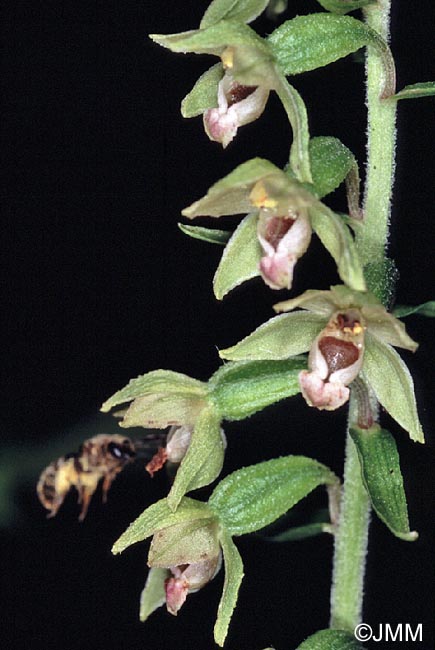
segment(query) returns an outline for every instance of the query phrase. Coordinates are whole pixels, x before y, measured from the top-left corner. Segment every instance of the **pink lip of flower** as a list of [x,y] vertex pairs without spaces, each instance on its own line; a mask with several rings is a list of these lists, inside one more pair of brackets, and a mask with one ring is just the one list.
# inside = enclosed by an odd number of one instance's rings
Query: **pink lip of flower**
[[356,378],[360,371],[363,363],[364,341],[364,328],[361,324],[361,315],[355,310],[342,314],[335,314],[331,319],[326,327],[315,340],[310,350],[308,361],[310,371],[302,371],[299,375],[299,381],[302,393],[308,404],[322,410],[334,410],[344,404],[349,398],[349,390],[347,386]]
[[309,220],[305,212],[291,212],[286,216],[270,216],[263,210],[259,215],[258,234],[258,239],[266,255],[261,259],[259,267],[264,281],[271,289],[291,288],[293,279],[293,273],[296,262],[306,251],[310,243],[312,231]]
[[227,71],[218,86],[218,107],[204,111],[204,129],[211,140],[221,143],[224,148],[233,140],[239,127],[254,121],[263,113],[269,94],[269,90],[261,87],[249,86],[244,86],[235,81],[231,74]]
[[176,615],[186,600],[188,594],[193,593],[199,590],[214,578],[220,569],[222,564],[222,551],[214,558],[203,562],[173,567],[169,567],[173,577],[168,578],[165,583],[166,605],[169,613]]

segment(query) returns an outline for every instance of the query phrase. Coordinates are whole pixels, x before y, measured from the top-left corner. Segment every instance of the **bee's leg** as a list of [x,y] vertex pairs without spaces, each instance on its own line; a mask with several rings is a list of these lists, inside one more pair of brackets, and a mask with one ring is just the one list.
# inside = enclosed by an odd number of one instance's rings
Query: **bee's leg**
[[81,523],[85,519],[93,493],[93,491],[91,491],[84,486],[79,489],[79,502],[82,506],[80,514],[78,519]]
[[105,475],[102,486],[102,501],[104,504],[107,503],[107,494],[117,474],[120,470],[118,469],[108,473]]

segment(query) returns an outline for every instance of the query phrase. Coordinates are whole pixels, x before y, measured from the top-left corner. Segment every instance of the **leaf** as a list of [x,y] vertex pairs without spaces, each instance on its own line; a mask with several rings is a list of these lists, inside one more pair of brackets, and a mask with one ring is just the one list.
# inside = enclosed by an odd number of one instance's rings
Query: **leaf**
[[221,417],[213,408],[209,407],[203,410],[197,420],[191,437],[191,441],[187,451],[177,471],[175,479],[167,498],[169,507],[173,512],[177,509],[184,495],[189,491],[203,487],[214,481],[221,471],[224,459],[224,444],[221,433],[220,423]]
[[154,567],[149,570],[145,586],[140,597],[140,608],[139,617],[141,622],[145,622],[152,613],[166,602],[165,585],[165,581],[171,574],[170,570],[163,568]]
[[308,351],[316,337],[326,324],[324,317],[316,314],[305,312],[296,312],[275,317],[263,324],[234,346],[219,351],[220,358],[236,361],[245,360],[282,360]]
[[230,291],[246,281],[260,275],[259,264],[262,254],[262,250],[257,237],[257,230],[258,212],[256,211],[245,217],[234,232],[225,249],[213,280],[214,293],[217,299],[222,300]]
[[411,439],[424,444],[424,434],[418,416],[414,392],[413,380],[407,367],[400,357],[392,347],[383,343],[366,332],[363,371],[379,402],[389,413],[409,434]]
[[206,242],[225,246],[231,237],[233,233],[230,231],[216,229],[212,229],[203,227],[186,225],[178,222],[179,229],[185,234],[195,239],[198,239]]
[[299,372],[307,367],[305,356],[283,361],[245,361],[229,363],[220,368],[209,380],[209,384],[211,396],[223,418],[229,420],[240,420],[248,417],[270,405],[300,392],[298,377]]
[[222,529],[220,536],[220,540],[223,552],[225,568],[225,576],[222,596],[218,608],[217,619],[214,628],[214,638],[216,643],[222,647],[226,637],[230,621],[237,602],[238,592],[244,575],[243,564],[238,550],[230,536],[226,530]]
[[234,20],[247,23],[251,22],[265,10],[269,0],[213,0],[205,12],[200,24],[201,29],[206,28],[222,20]]
[[362,479],[369,495],[373,507],[379,517],[396,536],[407,541],[414,541],[419,535],[415,532],[411,532],[409,526],[407,504],[400,467],[400,461],[395,440],[389,432],[376,425],[366,430],[355,427],[350,429],[351,436],[356,446],[361,466]]
[[113,555],[123,552],[126,548],[151,536],[157,531],[163,528],[176,525],[185,521],[193,521],[197,519],[211,518],[212,514],[207,504],[184,497],[175,513],[170,510],[166,498],[162,499],[148,507],[124,532],[114,544],[112,550]]
[[329,64],[367,45],[373,46],[377,51],[383,64],[385,79],[385,83],[382,94],[382,99],[394,95],[395,81],[395,72],[394,61],[387,45],[375,31],[360,21],[348,16],[340,16],[324,13],[316,13],[304,16],[299,16],[282,24],[269,36],[268,41],[279,66],[286,75],[292,75],[312,70]]
[[426,97],[435,95],[435,82],[431,81],[429,82],[421,82],[406,86],[401,90],[390,98],[393,100],[410,99]]
[[351,151],[335,137],[322,136],[310,139],[309,150],[311,165],[311,170],[314,188],[319,198],[323,197],[335,190],[346,178],[356,161]]
[[150,34],[150,38],[156,43],[174,52],[194,52],[198,54],[213,54],[220,56],[227,47],[241,48],[249,51],[251,67],[262,59],[271,60],[271,54],[267,43],[249,27],[243,23],[230,20],[222,20],[206,29],[196,29],[176,34]]
[[175,393],[187,395],[205,396],[207,392],[206,384],[180,373],[164,370],[155,370],[131,380],[126,387],[118,391],[103,404],[101,408],[101,412],[108,412],[115,406],[146,395],[159,393],[166,394],[171,394]]
[[318,0],[319,4],[326,9],[331,12],[338,14],[344,14],[361,8],[372,4],[376,4],[377,0]]
[[326,206],[320,203],[309,208],[312,227],[325,247],[334,259],[337,265],[337,269],[341,279],[351,288],[357,291],[365,291],[366,287],[362,268],[354,242],[347,226],[344,224],[342,219]]
[[221,63],[217,63],[201,75],[188,95],[182,100],[181,107],[181,113],[184,118],[190,118],[202,114],[208,109],[217,107],[218,103],[217,97],[218,89],[218,85],[223,76],[224,71]]
[[357,641],[352,633],[342,630],[328,629],[326,630],[321,630],[308,638],[295,650],[364,650],[364,647]]
[[289,162],[292,170],[300,182],[312,183],[312,176],[310,166],[310,162],[309,145],[310,139],[306,107],[301,97],[294,87],[288,83],[284,76],[280,73],[276,72],[276,82],[274,87],[279,97],[288,116],[293,132],[293,139],[290,151]]
[[220,482],[213,492],[208,503],[231,535],[240,535],[256,531],[270,524],[286,512],[318,486],[323,484],[330,485],[336,484],[338,479],[327,467],[312,459],[301,456],[289,456],[267,461],[235,471]]
[[214,184],[209,190],[205,196],[182,211],[183,216],[192,219],[199,216],[219,217],[221,216],[248,213],[252,210],[252,205],[249,199],[249,192],[256,182],[270,175],[280,175],[285,173],[267,160],[259,158],[254,158],[240,165],[229,174]]
[[393,310],[393,315],[398,318],[402,318],[414,314],[420,315],[428,317],[435,317],[435,301],[429,301],[424,303],[417,306],[397,305]]

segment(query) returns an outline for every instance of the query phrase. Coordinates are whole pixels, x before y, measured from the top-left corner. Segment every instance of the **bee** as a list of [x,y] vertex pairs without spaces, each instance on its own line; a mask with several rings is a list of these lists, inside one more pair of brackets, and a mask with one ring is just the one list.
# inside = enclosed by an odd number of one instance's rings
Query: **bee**
[[78,521],[83,521],[86,516],[91,499],[102,479],[102,486],[103,504],[107,499],[107,493],[116,477],[136,456],[136,444],[130,439],[124,436],[116,434],[99,434],[85,441],[77,453],[68,454],[54,461],[44,469],[40,476],[37,486],[37,494],[42,505],[49,511],[47,517],[50,518],[56,515],[70,489],[74,487],[78,493],[78,503],[82,506]]

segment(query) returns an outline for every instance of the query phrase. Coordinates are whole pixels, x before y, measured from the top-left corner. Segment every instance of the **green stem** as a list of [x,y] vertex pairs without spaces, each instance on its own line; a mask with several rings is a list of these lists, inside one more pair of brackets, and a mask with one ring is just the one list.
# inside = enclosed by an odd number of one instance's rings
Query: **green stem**
[[[355,238],[361,260],[364,266],[371,263],[380,264],[379,274],[384,274],[382,264],[388,239],[391,200],[394,172],[396,102],[380,98],[385,81],[385,74],[379,54],[370,45],[367,49],[367,61],[366,65],[367,79],[368,133],[368,158],[364,205],[364,226]],[[386,42],[389,38],[389,17],[391,0],[379,0],[378,4],[367,7],[364,11],[366,23],[383,37]],[[382,283],[385,278],[376,278]]]
[[333,581],[331,596],[331,628],[342,629],[352,632],[357,624],[361,621],[364,577],[370,515],[369,499],[362,481],[359,461],[354,443],[348,433],[346,447],[346,459],[340,517],[335,542]]
[[[356,237],[357,249],[364,267],[369,288],[385,300],[392,288],[393,277],[389,273],[385,252],[388,239],[391,199],[394,176],[395,128],[396,102],[380,98],[385,81],[382,63],[374,48],[368,47],[367,52],[368,157],[364,207],[364,223]],[[370,515],[369,499],[362,482],[359,462],[355,446],[348,433],[346,445],[346,455],[340,517],[336,534],[331,599],[331,627],[353,631],[356,625],[361,622],[364,578]],[[388,41],[391,0],[378,0],[378,4],[367,7],[364,11],[366,23]],[[359,420],[356,394],[350,400],[349,425]],[[372,411],[376,414],[376,404]]]

